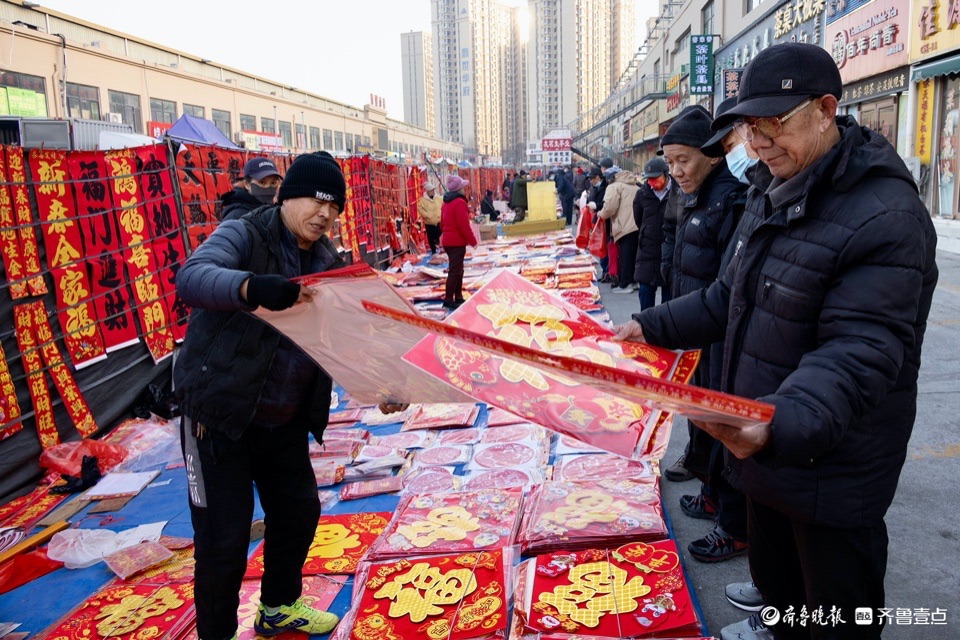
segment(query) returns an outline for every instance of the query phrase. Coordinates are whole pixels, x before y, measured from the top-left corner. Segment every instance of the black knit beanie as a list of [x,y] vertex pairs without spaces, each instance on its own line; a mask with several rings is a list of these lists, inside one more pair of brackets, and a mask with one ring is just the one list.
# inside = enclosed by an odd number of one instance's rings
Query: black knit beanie
[[709,141],[714,133],[711,129],[713,117],[706,109],[698,105],[694,105],[683,109],[661,138],[661,146],[673,144],[694,147],[698,149]]
[[286,172],[277,194],[278,204],[288,199],[306,197],[332,202],[338,206],[339,210],[343,212],[346,195],[346,184],[342,173],[334,158],[327,152],[321,151],[298,156]]

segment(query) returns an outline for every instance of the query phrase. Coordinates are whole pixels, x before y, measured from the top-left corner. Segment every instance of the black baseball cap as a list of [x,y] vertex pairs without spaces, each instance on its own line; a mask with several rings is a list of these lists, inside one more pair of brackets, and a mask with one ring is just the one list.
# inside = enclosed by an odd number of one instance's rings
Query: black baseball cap
[[603,171],[600,166],[594,166],[589,170],[588,178],[598,177],[602,177]]
[[247,161],[244,165],[242,174],[244,178],[260,180],[273,175],[281,176],[275,165],[272,161],[264,157],[256,157]]
[[718,131],[745,116],[756,117],[772,117],[788,112],[808,98],[832,95],[838,99],[842,96],[842,81],[836,64],[828,51],[819,46],[799,43],[785,43],[772,46],[760,52],[746,67],[740,82],[737,106],[713,120],[712,129]]
[[[722,141],[733,128],[734,121],[732,121],[717,132],[710,140],[700,147],[701,152],[707,157],[716,158],[725,156]],[[734,96],[723,100],[717,107],[715,114],[715,119],[720,117],[737,105],[738,98]]]
[[665,160],[659,157],[655,157],[647,162],[644,166],[642,177],[645,179],[657,177],[666,174],[668,171],[668,166]]

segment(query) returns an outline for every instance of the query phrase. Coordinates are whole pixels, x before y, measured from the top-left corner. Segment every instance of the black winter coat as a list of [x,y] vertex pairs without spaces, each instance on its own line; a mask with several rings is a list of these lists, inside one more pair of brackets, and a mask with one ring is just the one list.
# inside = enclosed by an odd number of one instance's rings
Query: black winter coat
[[[273,361],[288,350],[280,348],[281,335],[259,319],[245,312],[254,309],[239,296],[240,284],[253,274],[280,274],[290,278],[301,275],[301,263],[296,241],[280,220],[279,205],[261,207],[243,220],[224,221],[184,264],[177,274],[176,286],[179,297],[193,308],[184,342],[174,368],[174,382],[181,409],[186,416],[237,440],[253,419],[271,368],[284,365]],[[300,401],[310,429],[319,441],[329,415],[331,379],[311,361],[308,374],[316,376],[316,385]],[[324,235],[314,246],[310,272],[314,273],[344,266],[335,248]]]
[[664,220],[662,260],[665,264],[664,278],[671,283],[671,296],[677,297],[708,286],[719,276],[721,258],[736,228],[746,195],[747,187],[730,173],[725,161],[721,160],[707,176],[696,193],[680,196],[683,204],[678,220]]
[[828,527],[851,528],[879,525],[892,501],[916,415],[917,380],[927,319],[937,278],[935,227],[902,160],[883,137],[846,116],[838,117],[841,141],[778,192],[776,179],[767,193],[751,187],[745,213],[737,231],[734,257],[721,279],[712,286],[636,315],[649,342],[670,348],[698,346],[724,339],[722,390],[775,405],[770,444],[762,451],[741,461],[726,453],[725,477],[744,494],[797,520]]
[[657,287],[663,286],[664,282],[661,273],[661,266],[664,216],[669,200],[669,194],[661,200],[649,185],[644,181],[636,195],[633,203],[634,219],[639,231],[638,245],[634,276],[636,282]]
[[226,193],[221,196],[222,206],[222,220],[234,220],[238,219],[247,213],[265,205],[246,190],[236,186],[234,189]]

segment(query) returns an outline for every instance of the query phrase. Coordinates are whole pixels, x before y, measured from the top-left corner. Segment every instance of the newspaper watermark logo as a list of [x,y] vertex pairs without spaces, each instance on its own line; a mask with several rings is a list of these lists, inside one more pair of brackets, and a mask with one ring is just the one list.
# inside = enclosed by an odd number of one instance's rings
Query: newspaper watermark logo
[[852,617],[848,617],[840,608],[832,606],[827,609],[821,605],[809,611],[804,604],[797,609],[791,605],[782,611],[772,606],[765,606],[760,613],[760,618],[765,626],[770,627],[780,624],[791,627],[824,626],[834,627],[851,623],[862,626],[873,625],[919,625],[942,626],[947,625],[948,610],[944,608],[926,608],[922,607],[912,608],[899,607],[893,608],[879,608],[859,607],[853,610]]

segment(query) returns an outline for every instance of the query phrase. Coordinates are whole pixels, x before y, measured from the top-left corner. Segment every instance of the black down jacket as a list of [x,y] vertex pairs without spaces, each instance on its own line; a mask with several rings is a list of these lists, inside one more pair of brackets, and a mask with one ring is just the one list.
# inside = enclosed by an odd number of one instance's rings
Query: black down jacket
[[666,219],[664,223],[662,260],[670,265],[663,270],[665,277],[669,275],[672,296],[677,297],[708,286],[718,278],[722,255],[736,228],[745,198],[747,187],[731,174],[725,161],[721,160],[706,177],[697,192],[687,195],[680,194],[683,203],[678,220]]
[[885,138],[845,116],[837,118],[842,139],[814,164],[781,186],[776,179],[767,193],[751,187],[745,213],[738,228],[733,259],[721,279],[712,286],[636,315],[650,343],[671,347],[703,345],[724,338],[723,390],[775,405],[770,446],[743,461],[726,454],[725,478],[749,497],[800,521],[840,528],[870,527],[881,522],[894,496],[916,414],[917,380],[926,323],[937,278],[935,229],[903,162]]
[[[177,293],[185,303],[193,307],[184,343],[174,367],[174,382],[181,409],[185,415],[236,440],[253,421],[269,376],[290,370],[290,365],[301,365],[303,380],[308,376],[317,381],[297,400],[307,408],[308,426],[319,442],[329,415],[331,380],[312,360],[300,357],[301,351],[264,322],[245,312],[254,309],[239,296],[240,284],[253,274],[280,274],[288,278],[301,275],[301,262],[296,240],[282,223],[278,205],[261,207],[242,219],[222,222],[205,242],[201,244],[178,272],[176,282]],[[309,272],[314,273],[344,266],[330,240],[324,236],[314,244]]]
[[638,245],[634,276],[636,282],[657,287],[664,285],[661,268],[664,216],[669,200],[669,193],[661,200],[647,183],[643,182],[634,199],[633,205],[634,219],[639,231]]
[[221,196],[222,206],[222,220],[235,220],[250,212],[265,205],[246,190],[240,187],[235,187],[234,189],[226,193]]

